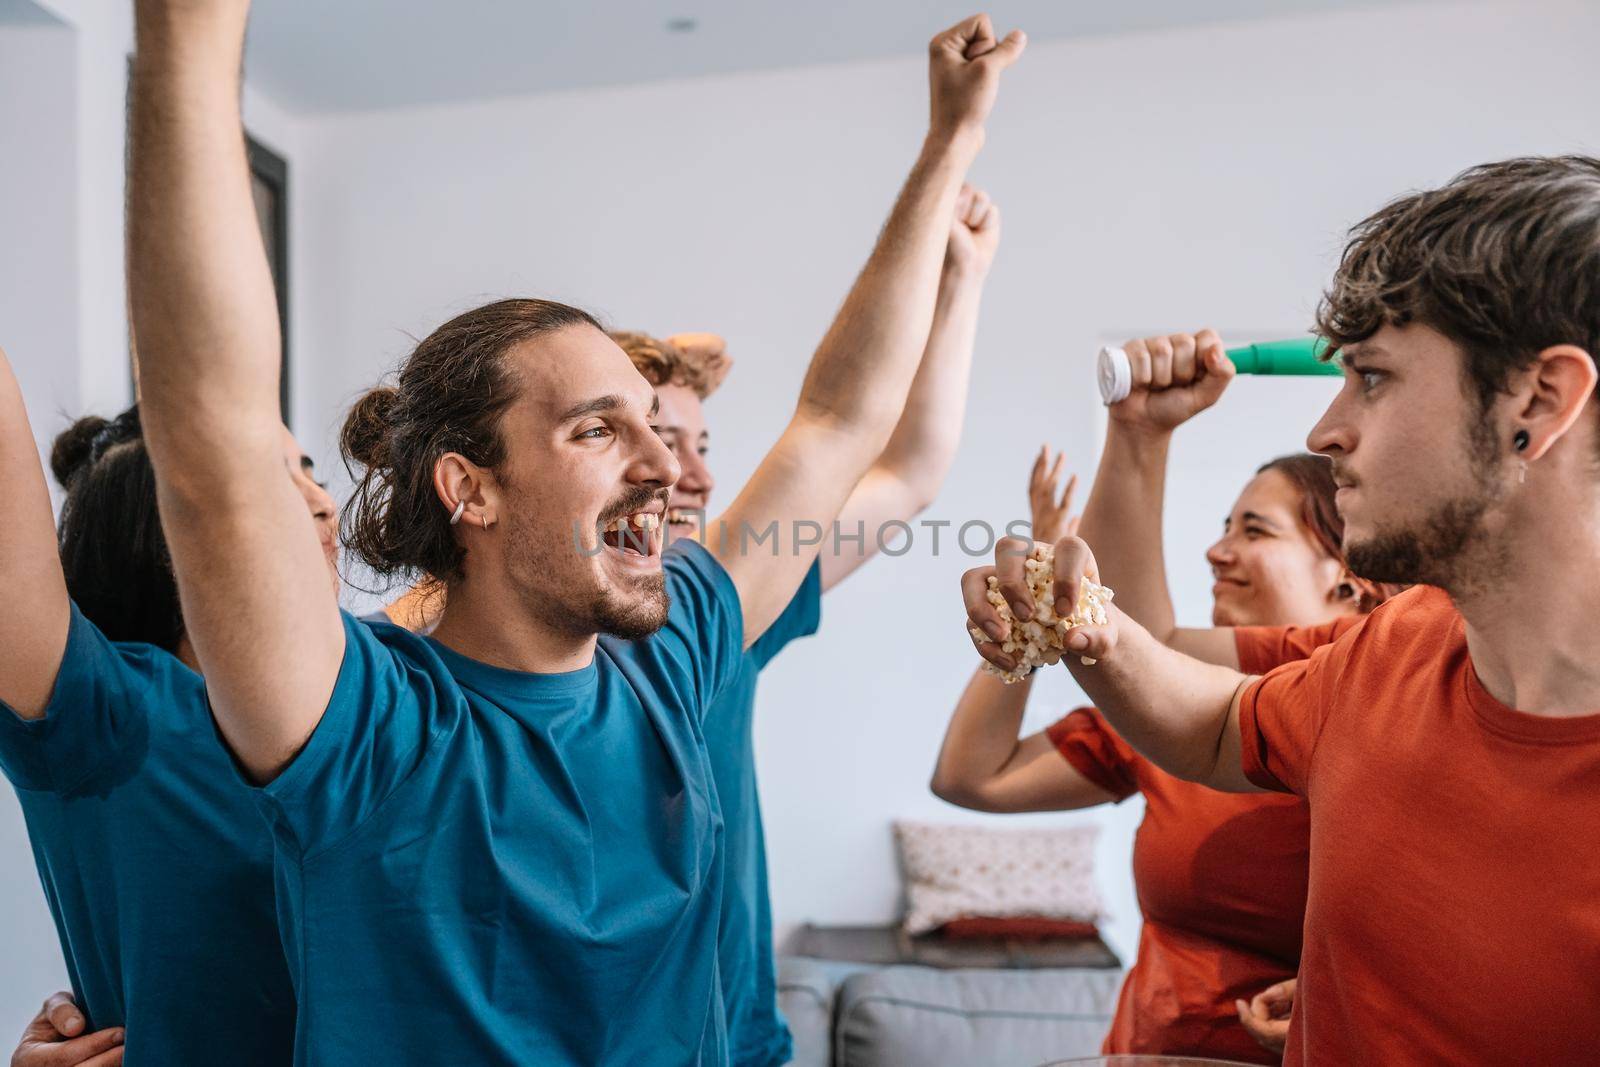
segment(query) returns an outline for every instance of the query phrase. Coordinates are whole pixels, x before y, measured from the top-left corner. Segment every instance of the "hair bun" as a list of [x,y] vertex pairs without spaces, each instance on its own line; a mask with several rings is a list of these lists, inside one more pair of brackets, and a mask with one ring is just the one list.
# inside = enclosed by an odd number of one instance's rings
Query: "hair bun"
[[68,488],[73,479],[96,463],[106,451],[118,444],[140,439],[142,435],[138,406],[134,405],[110,421],[98,416],[86,416],[75,421],[54,439],[50,459],[51,471],[62,488]]
[[390,436],[399,395],[395,387],[381,386],[370,390],[355,402],[347,416],[341,431],[341,447],[346,457],[368,468],[388,466]]

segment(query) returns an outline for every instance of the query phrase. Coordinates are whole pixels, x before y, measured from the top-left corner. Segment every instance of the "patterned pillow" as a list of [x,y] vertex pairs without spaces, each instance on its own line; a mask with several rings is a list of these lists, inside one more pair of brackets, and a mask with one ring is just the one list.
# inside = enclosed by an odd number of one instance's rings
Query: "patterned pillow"
[[1093,852],[1099,829],[1095,824],[1050,828],[1006,829],[900,821],[893,824],[907,887],[907,911],[903,926],[908,935],[930,932],[954,918],[1032,916],[1092,923],[1107,917],[1093,878]]

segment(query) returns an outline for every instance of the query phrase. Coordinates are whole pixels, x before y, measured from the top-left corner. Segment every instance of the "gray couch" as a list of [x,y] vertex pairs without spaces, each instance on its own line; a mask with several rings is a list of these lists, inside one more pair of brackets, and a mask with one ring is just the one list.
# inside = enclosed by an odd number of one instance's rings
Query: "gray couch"
[[779,957],[779,1000],[795,1038],[794,1067],[1025,1067],[1097,1053],[1111,1017],[1123,972],[1116,968],[1002,969],[941,969],[924,966],[875,966],[796,956]]

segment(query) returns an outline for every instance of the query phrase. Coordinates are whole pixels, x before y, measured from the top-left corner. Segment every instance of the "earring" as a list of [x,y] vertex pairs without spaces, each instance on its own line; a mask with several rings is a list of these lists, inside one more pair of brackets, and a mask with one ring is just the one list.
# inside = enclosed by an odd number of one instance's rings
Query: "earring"
[[482,519],[482,528],[486,530],[490,528],[494,523],[494,519],[485,515]]
[[1523,452],[1527,450],[1531,441],[1529,432],[1525,428],[1517,430],[1513,437],[1513,442],[1515,450],[1519,452]]
[[465,500],[459,501],[449,520],[449,525],[453,526],[459,524],[464,513],[465,505]]
[[1340,598],[1345,600],[1352,599],[1356,594],[1356,589],[1350,582],[1341,582],[1337,588],[1337,593]]

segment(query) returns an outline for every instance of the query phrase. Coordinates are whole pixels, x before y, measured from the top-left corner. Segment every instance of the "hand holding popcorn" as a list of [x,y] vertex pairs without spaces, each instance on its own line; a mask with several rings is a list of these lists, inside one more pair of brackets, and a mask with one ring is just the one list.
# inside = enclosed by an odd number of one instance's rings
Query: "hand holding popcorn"
[[1108,624],[1107,608],[1113,592],[1095,581],[1093,559],[1082,541],[1068,537],[1055,546],[1006,538],[997,545],[996,567],[971,570],[962,578],[969,616],[969,633],[987,662],[987,669],[1009,683],[1023,679],[1037,666],[1056,663],[1066,651],[1081,654],[1086,665],[1092,665],[1091,643],[1083,628],[1102,628]]

